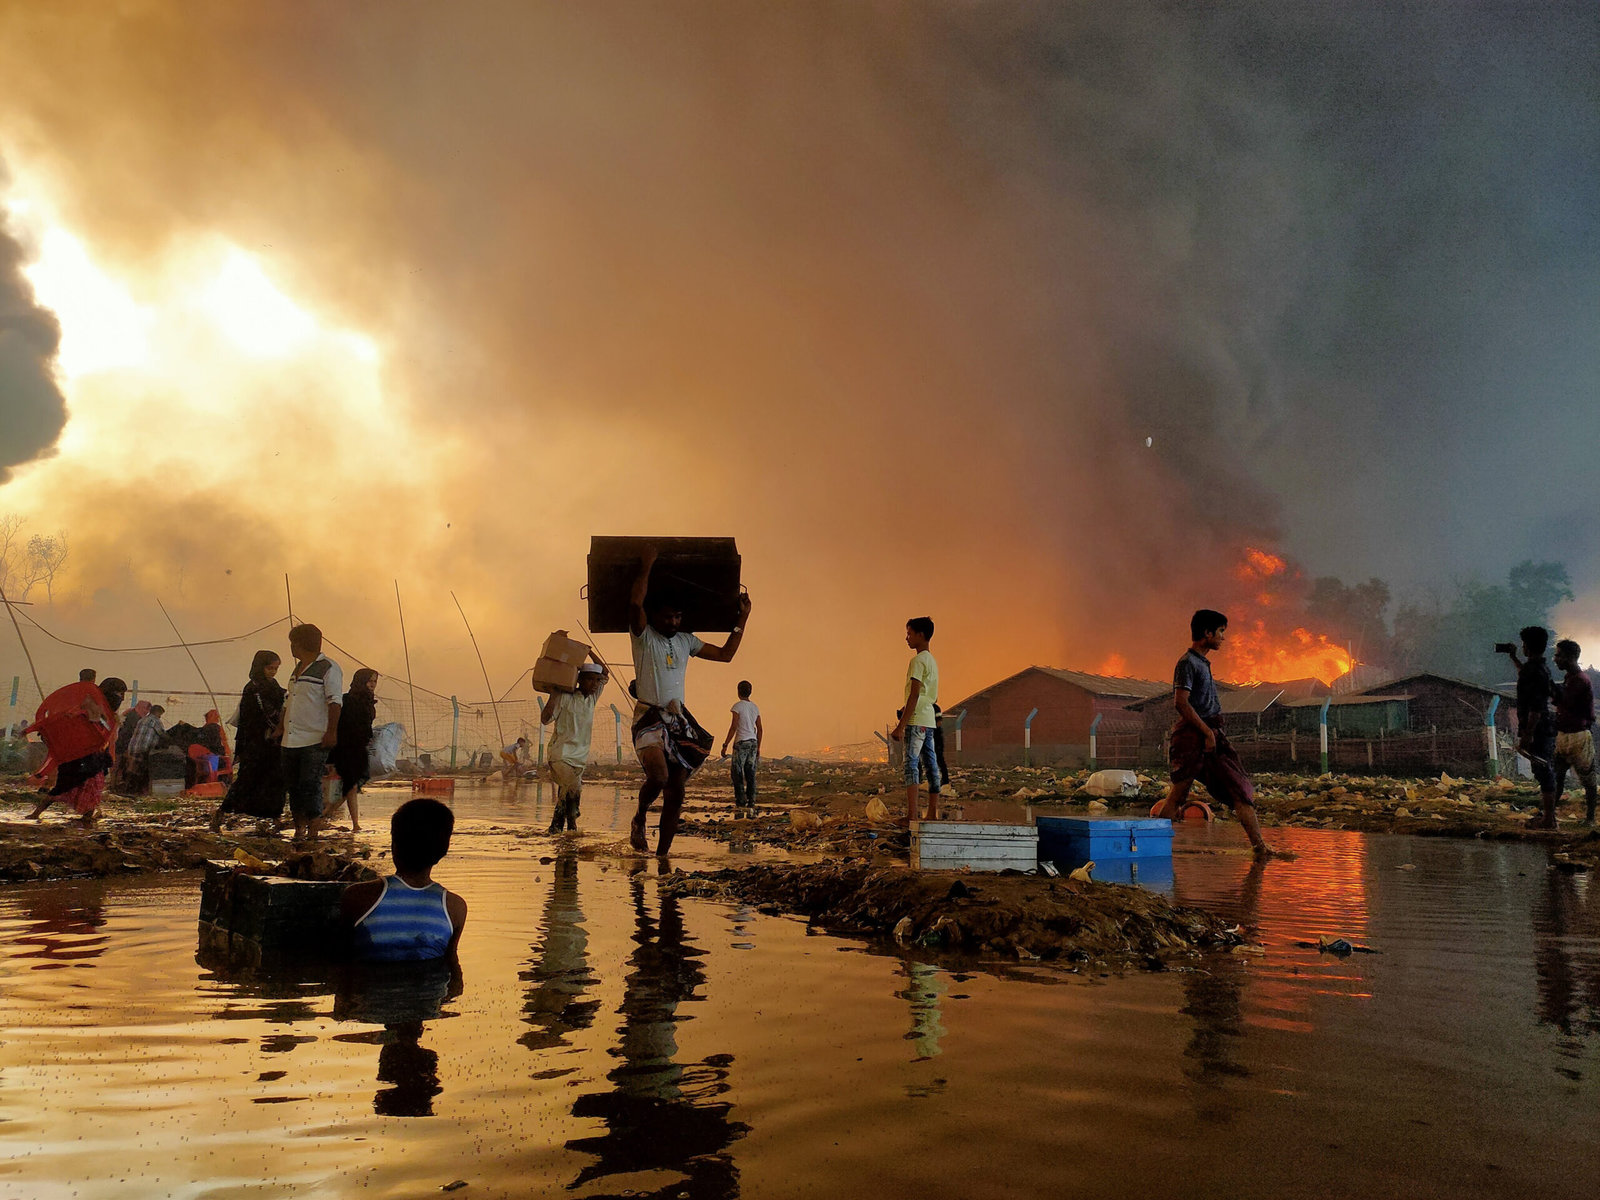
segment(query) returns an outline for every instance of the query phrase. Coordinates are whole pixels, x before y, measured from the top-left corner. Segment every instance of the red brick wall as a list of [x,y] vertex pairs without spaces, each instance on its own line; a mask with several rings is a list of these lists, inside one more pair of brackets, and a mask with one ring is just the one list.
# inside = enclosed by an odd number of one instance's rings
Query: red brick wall
[[[967,714],[962,729],[962,758],[968,761],[1021,761],[1024,742],[1024,721],[1031,708],[1039,708],[1031,730],[1036,763],[1073,761],[1086,755],[1090,725],[1097,710],[1107,712],[1102,729],[1125,723],[1136,715],[1122,713],[1119,700],[1099,700],[1082,688],[1042,672],[1029,671],[991,691],[978,701],[967,705]],[[952,711],[947,712],[945,724],[947,751],[954,751]]]

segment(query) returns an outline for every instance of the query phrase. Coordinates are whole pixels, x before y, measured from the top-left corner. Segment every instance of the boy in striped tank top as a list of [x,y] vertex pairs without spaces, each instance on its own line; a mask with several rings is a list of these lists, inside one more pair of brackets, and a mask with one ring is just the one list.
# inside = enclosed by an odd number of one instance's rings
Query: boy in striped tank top
[[341,916],[352,932],[352,948],[357,958],[369,962],[406,962],[455,957],[468,910],[464,899],[431,879],[432,868],[447,854],[453,827],[453,812],[445,804],[430,798],[415,798],[398,807],[391,819],[392,857],[396,873],[385,879],[351,884],[341,895]]

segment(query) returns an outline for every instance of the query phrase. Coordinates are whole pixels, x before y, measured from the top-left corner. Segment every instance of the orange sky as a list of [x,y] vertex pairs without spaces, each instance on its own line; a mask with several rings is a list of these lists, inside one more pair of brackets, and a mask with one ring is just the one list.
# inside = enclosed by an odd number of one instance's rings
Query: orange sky
[[1149,379],[1131,383],[1124,345],[1170,300],[1160,267],[1185,256],[1182,211],[1117,211],[1013,166],[1027,149],[981,142],[939,98],[947,87],[984,100],[958,54],[912,22],[880,11],[701,5],[692,23],[675,6],[185,5],[126,0],[110,21],[102,4],[9,5],[0,10],[0,126],[13,233],[29,248],[35,292],[62,319],[61,380],[72,414],[57,451],[0,488],[0,508],[69,532],[73,553],[48,620],[89,640],[125,644],[163,636],[158,594],[192,638],[238,632],[281,613],[283,573],[293,575],[297,613],[390,670],[401,662],[392,580],[405,589],[416,679],[442,692],[482,693],[450,589],[471,615],[498,690],[528,664],[551,627],[574,627],[591,533],[736,535],[756,611],[738,664],[695,666],[689,700],[715,726],[740,677],[753,679],[775,753],[868,739],[899,702],[907,617],[932,614],[947,701],[1032,662],[1092,669],[1115,651],[1134,673],[1163,676],[1185,642],[1188,612],[1218,595],[1246,541],[1272,545],[1276,510],[1233,469],[1256,428],[1249,394],[1185,375],[1218,351],[1202,328],[1171,367],[1152,349]]

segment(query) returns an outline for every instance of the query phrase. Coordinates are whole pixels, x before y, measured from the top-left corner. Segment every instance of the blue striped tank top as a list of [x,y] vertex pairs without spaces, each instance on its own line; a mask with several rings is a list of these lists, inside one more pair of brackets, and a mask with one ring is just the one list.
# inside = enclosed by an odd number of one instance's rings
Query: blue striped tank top
[[359,957],[370,962],[420,961],[443,957],[447,952],[454,930],[445,903],[445,890],[437,881],[419,889],[411,887],[397,876],[389,876],[379,900],[355,923],[355,948]]

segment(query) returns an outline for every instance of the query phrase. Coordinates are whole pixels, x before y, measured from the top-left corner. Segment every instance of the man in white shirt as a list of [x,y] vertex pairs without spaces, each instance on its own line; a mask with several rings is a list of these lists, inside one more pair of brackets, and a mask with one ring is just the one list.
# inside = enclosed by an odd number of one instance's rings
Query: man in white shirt
[[552,693],[541,710],[541,724],[553,724],[547,762],[555,792],[553,817],[547,832],[552,834],[576,830],[584,772],[590,756],[594,713],[607,676],[604,666],[597,662],[586,662],[579,667],[578,691],[574,693]]
[[758,706],[751,701],[752,685],[748,680],[738,683],[738,701],[731,706],[732,720],[721,749],[721,756],[727,758],[729,743],[733,743],[733,761],[731,767],[735,811],[748,805],[754,815],[757,770],[764,731]]
[[681,632],[682,605],[669,590],[651,591],[650,576],[658,556],[654,546],[646,548],[630,597],[630,627],[635,675],[636,704],[632,729],[634,746],[645,775],[630,833],[630,844],[638,851],[648,850],[645,828],[646,815],[658,795],[664,797],[656,854],[666,856],[676,832],[687,779],[702,765],[715,739],[697,723],[684,705],[686,664],[691,656],[718,662],[731,662],[738,650],[751,608],[749,596],[740,597],[738,621],[722,646],[709,645],[691,633]]
[[280,762],[294,825],[294,840],[317,840],[316,820],[322,812],[324,774],[330,750],[336,743],[343,693],[342,673],[338,665],[321,653],[323,635],[316,625],[300,624],[289,630],[289,643],[295,666],[288,685],[283,715]]

